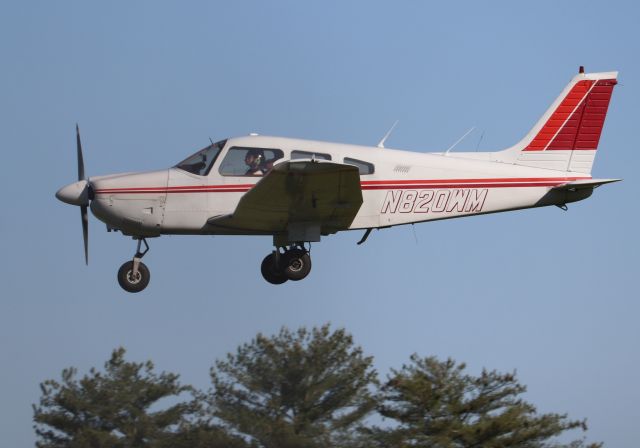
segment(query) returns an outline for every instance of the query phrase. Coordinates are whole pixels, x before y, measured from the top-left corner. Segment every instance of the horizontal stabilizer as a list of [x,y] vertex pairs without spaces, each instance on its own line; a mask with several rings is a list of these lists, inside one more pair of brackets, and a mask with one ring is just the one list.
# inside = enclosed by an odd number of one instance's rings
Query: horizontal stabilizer
[[589,188],[595,188],[605,184],[621,181],[623,179],[585,179],[581,180],[577,180],[566,183],[553,188],[553,190],[562,191],[572,191]]

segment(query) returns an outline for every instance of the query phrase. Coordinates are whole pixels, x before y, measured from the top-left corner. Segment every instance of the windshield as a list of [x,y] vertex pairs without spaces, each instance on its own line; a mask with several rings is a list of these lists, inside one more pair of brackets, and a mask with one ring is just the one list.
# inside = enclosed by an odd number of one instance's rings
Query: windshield
[[206,147],[176,165],[175,167],[197,175],[204,176],[208,174],[219,153],[226,143],[226,140],[222,140]]

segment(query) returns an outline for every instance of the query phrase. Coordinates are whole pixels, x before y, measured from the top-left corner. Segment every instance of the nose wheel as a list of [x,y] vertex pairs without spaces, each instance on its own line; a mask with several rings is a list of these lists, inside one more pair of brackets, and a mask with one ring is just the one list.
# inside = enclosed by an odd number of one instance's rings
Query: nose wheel
[[[136,293],[142,291],[148,286],[150,279],[150,272],[146,265],[140,259],[148,252],[149,248],[145,238],[138,238],[137,251],[132,260],[125,262],[120,268],[117,275],[118,281],[121,287],[126,291],[132,293]],[[142,252],[141,249],[141,244],[144,244],[145,248]]]
[[265,280],[272,284],[282,284],[288,280],[297,281],[304,279],[311,272],[311,259],[308,250],[306,250],[302,244],[285,248],[284,252],[280,252],[280,248],[265,257],[261,265],[261,272]]

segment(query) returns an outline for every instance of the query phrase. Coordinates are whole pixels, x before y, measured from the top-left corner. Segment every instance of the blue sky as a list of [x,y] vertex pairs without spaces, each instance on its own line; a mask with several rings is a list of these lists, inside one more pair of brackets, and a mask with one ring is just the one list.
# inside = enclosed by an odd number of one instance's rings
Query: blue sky
[[[634,2],[297,2],[4,2],[0,6],[0,139],[5,174],[0,178],[5,204],[0,221],[1,274],[0,291],[0,432],[7,447],[33,445],[31,404],[39,399],[39,381],[58,377],[63,368],[101,366],[113,348],[123,345],[132,360],[154,359],[159,369],[181,373],[183,381],[207,389],[209,366],[260,331],[273,334],[282,326],[320,325],[326,322],[349,329],[383,376],[415,353],[465,360],[471,369],[515,370],[529,389],[525,396],[543,412],[560,412],[589,420],[588,439],[619,447],[636,447],[640,392],[637,381],[640,364],[637,285],[638,258],[637,106],[640,100],[638,8]],[[478,128],[455,149],[474,150],[493,150],[509,146],[524,135],[582,64],[590,71],[620,70],[593,173],[595,177],[621,177],[625,182],[602,187],[589,200],[569,206],[569,212],[548,208],[375,231],[365,245],[355,246],[361,232],[334,235],[313,246],[313,271],[305,281],[276,287],[266,284],[259,274],[259,263],[270,250],[270,237],[164,237],[153,241],[145,261],[153,272],[150,287],[138,296],[122,292],[115,279],[117,268],[135,251],[134,241],[109,232],[93,216],[90,223],[90,266],[84,266],[79,211],[54,199],[54,192],[76,177],[74,124],[80,122],[87,175],[162,168],[172,165],[208,142],[248,132],[374,145],[397,118],[400,122],[386,146],[419,151],[443,151],[473,125]]]

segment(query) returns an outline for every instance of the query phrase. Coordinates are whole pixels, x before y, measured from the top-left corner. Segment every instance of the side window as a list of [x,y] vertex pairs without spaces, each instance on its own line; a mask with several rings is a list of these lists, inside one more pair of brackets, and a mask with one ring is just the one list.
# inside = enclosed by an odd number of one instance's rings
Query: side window
[[305,151],[295,150],[291,152],[291,160],[298,159],[312,159],[331,160],[331,155],[323,153],[318,153]]
[[359,175],[366,175],[374,173],[374,165],[368,162],[350,158],[344,158],[344,163],[346,164],[355,165],[359,170]]
[[278,149],[273,149],[246,147],[231,147],[220,164],[219,173],[225,176],[261,176],[270,171],[275,161],[283,157],[283,152]]

